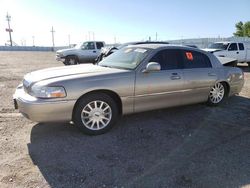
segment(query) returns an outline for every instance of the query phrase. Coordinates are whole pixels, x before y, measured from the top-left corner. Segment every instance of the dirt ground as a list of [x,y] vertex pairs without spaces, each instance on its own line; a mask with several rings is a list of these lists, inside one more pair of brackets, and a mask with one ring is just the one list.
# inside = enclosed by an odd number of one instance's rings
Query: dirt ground
[[213,188],[220,187],[250,187],[250,70],[245,66],[241,66],[245,73],[245,85],[239,96],[232,97],[220,106],[211,108],[203,104],[199,104],[142,113],[123,117],[111,131],[103,135],[97,136],[87,136],[81,133],[72,125],[68,123],[48,124],[42,124],[31,122],[20,115],[13,107],[12,95],[25,74],[33,70],[49,67],[62,66],[62,63],[55,61],[55,54],[51,52],[0,52],[0,187],[109,187],[209,187]]

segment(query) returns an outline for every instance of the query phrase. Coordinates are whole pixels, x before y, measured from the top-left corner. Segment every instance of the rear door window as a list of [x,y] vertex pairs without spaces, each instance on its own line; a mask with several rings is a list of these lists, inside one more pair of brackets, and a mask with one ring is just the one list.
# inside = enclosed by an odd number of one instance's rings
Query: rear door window
[[183,67],[184,69],[201,68],[208,68],[212,67],[211,63],[209,59],[205,54],[195,51],[189,51],[183,50],[182,53],[183,63]]
[[97,42],[96,45],[97,45],[97,49],[100,49],[104,46],[102,42]]
[[239,50],[242,50],[240,51],[244,50],[244,46],[243,43],[239,43]]

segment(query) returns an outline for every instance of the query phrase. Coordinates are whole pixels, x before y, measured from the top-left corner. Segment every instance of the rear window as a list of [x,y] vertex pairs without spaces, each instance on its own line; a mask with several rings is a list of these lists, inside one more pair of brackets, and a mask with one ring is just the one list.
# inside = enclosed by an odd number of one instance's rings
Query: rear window
[[193,51],[188,51],[184,50],[183,52],[182,50],[183,63],[183,67],[184,69],[199,68],[208,68],[212,67],[211,63],[208,57],[204,54],[199,52]]
[[97,49],[100,49],[104,46],[102,42],[98,42],[96,43]]

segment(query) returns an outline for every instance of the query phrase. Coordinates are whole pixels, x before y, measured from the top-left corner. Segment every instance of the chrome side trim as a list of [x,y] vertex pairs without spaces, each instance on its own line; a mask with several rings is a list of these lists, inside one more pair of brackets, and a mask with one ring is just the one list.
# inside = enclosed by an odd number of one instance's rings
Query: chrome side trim
[[146,94],[134,96],[137,97],[141,97],[152,96],[163,95],[168,94],[179,93],[188,92],[196,89],[188,89],[184,90],[174,91],[168,92],[164,92],[158,93]]

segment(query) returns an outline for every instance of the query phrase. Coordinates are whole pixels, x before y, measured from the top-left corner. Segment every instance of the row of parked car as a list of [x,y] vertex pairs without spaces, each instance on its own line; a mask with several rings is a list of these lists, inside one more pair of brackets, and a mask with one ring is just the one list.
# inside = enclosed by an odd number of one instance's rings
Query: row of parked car
[[[66,65],[73,65],[83,63],[97,63],[114,52],[125,47],[130,45],[147,44],[170,44],[167,42],[152,41],[140,42],[132,42],[126,43],[116,47],[114,46],[105,46],[105,43],[102,41],[87,41],[72,48],[60,50],[56,51],[56,59],[63,62]],[[212,53],[217,56],[221,63],[224,64],[235,65],[238,63],[242,63],[246,62],[250,64],[250,48],[243,43],[231,42],[217,42],[212,44],[207,48],[202,50]],[[197,48],[197,46],[193,45],[184,45],[190,47]]]

